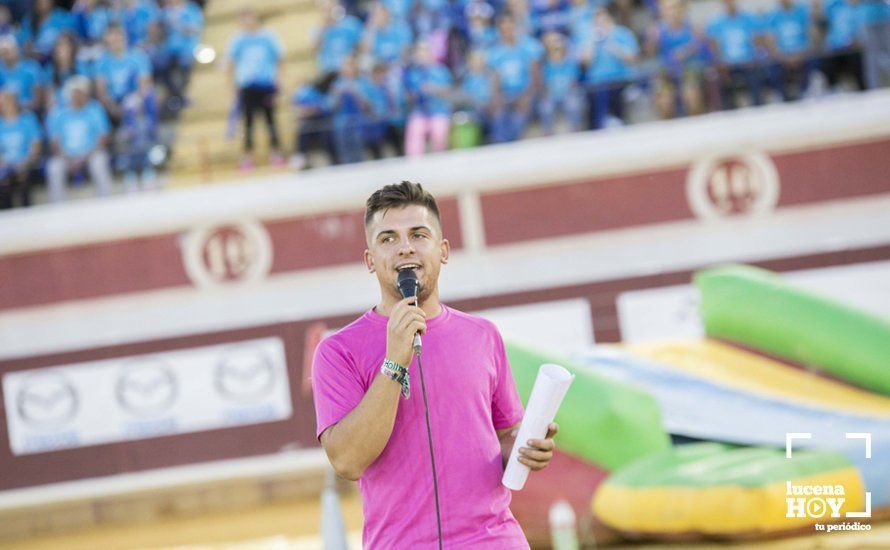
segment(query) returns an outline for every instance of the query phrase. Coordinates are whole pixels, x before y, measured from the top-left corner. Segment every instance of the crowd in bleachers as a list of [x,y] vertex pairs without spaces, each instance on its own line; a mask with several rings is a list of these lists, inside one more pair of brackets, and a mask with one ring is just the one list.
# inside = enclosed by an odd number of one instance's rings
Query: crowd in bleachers
[[[655,117],[668,118],[765,102],[769,94],[776,101],[800,98],[813,80],[827,80],[826,90],[839,84],[865,89],[862,65],[863,36],[869,25],[890,19],[890,8],[884,0],[776,0],[764,10],[740,7],[735,0],[722,0],[719,13],[693,25],[686,0],[549,0],[342,0],[329,0],[323,5],[324,20],[316,41],[318,78],[298,87],[292,97],[298,127],[291,164],[302,168],[321,151],[334,163],[350,163],[390,153],[412,156],[448,148],[520,140],[534,123],[538,133],[604,128],[626,123],[634,98],[645,97]],[[282,164],[284,152],[275,128],[272,95],[280,86],[276,70],[282,54],[274,33],[264,29],[253,13],[245,13],[245,30],[232,40],[230,54],[251,131],[253,112],[263,112],[273,135],[273,163]],[[253,167],[252,131],[245,136],[244,169]]]
[[187,101],[183,92],[204,23],[201,7],[187,0],[77,0],[68,6],[49,0],[4,0],[0,5],[0,189],[0,208],[30,205],[33,185],[45,181],[50,202],[65,201],[69,186],[90,180],[99,196],[111,193],[114,174],[121,174],[127,191],[154,188],[157,180],[153,150],[158,144],[158,127],[161,114],[178,112]]

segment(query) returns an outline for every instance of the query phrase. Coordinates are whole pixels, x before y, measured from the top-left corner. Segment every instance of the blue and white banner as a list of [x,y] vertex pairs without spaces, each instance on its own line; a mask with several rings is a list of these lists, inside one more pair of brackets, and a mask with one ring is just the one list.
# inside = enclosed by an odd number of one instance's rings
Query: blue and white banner
[[281,338],[264,338],[226,344],[14,372],[4,375],[2,381],[10,446],[13,454],[22,455],[63,449],[277,421],[290,418],[292,411],[284,348]]

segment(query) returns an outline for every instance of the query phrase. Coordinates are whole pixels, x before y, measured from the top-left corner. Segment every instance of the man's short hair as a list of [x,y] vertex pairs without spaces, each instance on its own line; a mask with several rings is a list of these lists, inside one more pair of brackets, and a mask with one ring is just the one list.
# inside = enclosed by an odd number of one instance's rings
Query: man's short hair
[[441,221],[439,211],[435,198],[428,192],[424,190],[420,184],[406,181],[400,183],[387,185],[376,191],[366,201],[365,223],[366,227],[370,223],[374,215],[379,211],[385,212],[391,208],[399,208],[411,205],[418,205],[426,207],[435,217],[437,221]]

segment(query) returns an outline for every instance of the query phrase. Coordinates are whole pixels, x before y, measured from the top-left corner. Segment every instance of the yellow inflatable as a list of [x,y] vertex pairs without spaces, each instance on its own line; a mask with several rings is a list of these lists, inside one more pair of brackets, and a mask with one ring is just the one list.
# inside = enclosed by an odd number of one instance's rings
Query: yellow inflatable
[[846,512],[858,512],[864,510],[864,486],[858,471],[840,454],[821,451],[798,451],[789,461],[781,450],[768,448],[734,447],[717,443],[682,445],[634,463],[613,473],[595,494],[592,505],[594,514],[607,525],[627,535],[654,538],[705,536],[728,538],[753,536],[800,529],[816,522],[844,521]]

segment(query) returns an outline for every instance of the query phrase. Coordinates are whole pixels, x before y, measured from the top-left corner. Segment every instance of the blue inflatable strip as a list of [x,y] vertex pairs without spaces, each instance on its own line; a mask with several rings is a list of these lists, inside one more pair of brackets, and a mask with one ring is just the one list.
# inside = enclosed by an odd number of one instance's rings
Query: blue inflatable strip
[[[693,376],[665,364],[655,363],[613,348],[599,347],[573,356],[576,363],[598,373],[637,387],[651,394],[659,404],[665,428],[673,435],[738,444],[770,446],[785,449],[786,433],[812,433],[812,439],[794,440],[795,448],[811,447],[842,452],[861,471],[867,488],[872,494],[872,507],[890,506],[890,420],[850,413],[842,413],[813,406],[786,402],[774,397],[761,395]],[[861,439],[846,439],[846,433],[871,433],[871,458],[865,458],[865,442]]]

